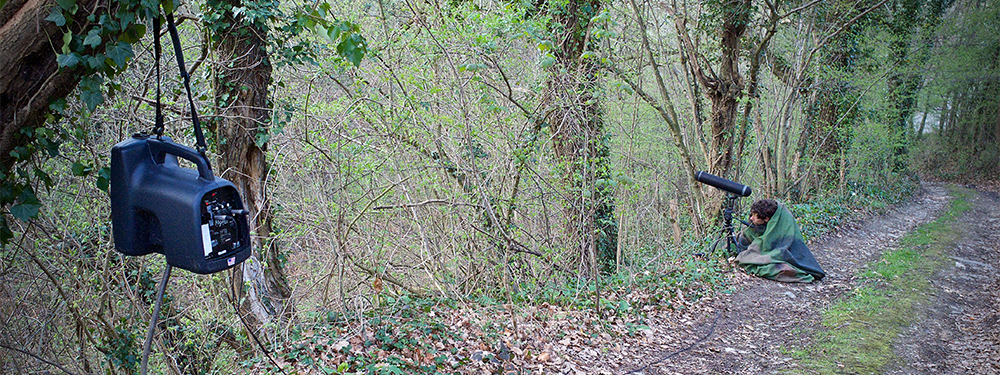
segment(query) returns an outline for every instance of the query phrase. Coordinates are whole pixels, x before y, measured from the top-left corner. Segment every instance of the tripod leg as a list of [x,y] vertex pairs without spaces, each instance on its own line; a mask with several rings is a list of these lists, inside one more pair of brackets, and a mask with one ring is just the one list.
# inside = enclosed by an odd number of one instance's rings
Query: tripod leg
[[150,320],[150,323],[146,339],[144,346],[141,364],[141,375],[147,375],[147,370],[148,358],[151,346],[152,339],[154,334],[159,315],[164,292],[170,276],[172,266],[168,263],[164,271],[157,295],[153,314]]

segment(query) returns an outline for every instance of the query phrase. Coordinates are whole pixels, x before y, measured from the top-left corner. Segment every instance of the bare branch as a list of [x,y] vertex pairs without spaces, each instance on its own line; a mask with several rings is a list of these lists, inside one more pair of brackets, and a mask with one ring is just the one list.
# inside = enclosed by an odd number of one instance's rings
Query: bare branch
[[415,203],[407,203],[392,205],[375,206],[371,210],[382,210],[404,208],[411,208],[427,206],[438,205],[465,206],[481,208],[481,206],[465,203],[454,202],[442,199],[430,199]]
[[[787,18],[788,17],[803,10],[807,9],[820,2],[824,0],[814,0],[810,2],[797,8],[791,10],[780,16],[779,19]],[[772,3],[768,2],[769,6]]]
[[19,352],[23,354],[27,355],[47,364],[54,366],[60,370],[68,374],[75,375],[76,374],[66,369],[57,363],[51,362],[33,353],[20,349],[9,346],[5,344],[0,344],[0,348],[2,348],[13,351]]
[[[507,238],[506,241],[511,244],[518,245],[516,246],[509,246],[508,249],[518,252],[530,254],[540,257],[544,256],[540,253],[536,252],[532,250],[525,245],[511,238]],[[502,241],[491,234],[473,225],[472,228],[478,232],[487,236],[491,238],[493,241],[498,242]],[[506,237],[506,233],[501,233],[504,234]]]

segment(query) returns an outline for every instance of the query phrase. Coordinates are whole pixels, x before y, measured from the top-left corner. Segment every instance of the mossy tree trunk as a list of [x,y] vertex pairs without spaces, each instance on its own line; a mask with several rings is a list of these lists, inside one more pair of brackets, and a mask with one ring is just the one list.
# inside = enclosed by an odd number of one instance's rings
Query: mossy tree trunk
[[278,317],[286,317],[291,315],[291,290],[284,271],[277,242],[272,236],[273,213],[266,187],[269,169],[266,157],[271,120],[271,101],[268,90],[272,80],[272,68],[266,49],[268,30],[266,18],[253,18],[245,13],[239,16],[234,15],[233,9],[250,9],[263,5],[235,0],[214,0],[208,2],[207,21],[217,65],[214,74],[215,103],[218,112],[210,125],[220,158],[217,170],[237,187],[250,214],[251,229],[254,234],[254,255],[231,273],[232,287],[245,315],[252,317],[251,322],[258,328]]
[[569,242],[579,250],[581,262],[595,268],[595,261],[606,270],[613,265],[617,248],[618,229],[614,209],[609,142],[600,105],[598,67],[594,58],[584,54],[597,48],[589,37],[590,22],[601,12],[601,2],[597,0],[572,0],[565,3],[548,3],[553,18],[551,29],[555,43],[552,51],[555,62],[548,68],[550,74],[547,84],[546,100],[550,110],[547,120],[551,127],[554,153],[564,168],[565,180],[571,190],[571,199],[565,206],[564,211]]

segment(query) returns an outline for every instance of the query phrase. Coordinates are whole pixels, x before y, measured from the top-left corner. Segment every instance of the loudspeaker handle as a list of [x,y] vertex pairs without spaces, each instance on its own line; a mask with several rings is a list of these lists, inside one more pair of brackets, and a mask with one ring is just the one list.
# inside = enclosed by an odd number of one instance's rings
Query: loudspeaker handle
[[202,155],[195,150],[191,148],[177,144],[172,142],[153,139],[148,139],[150,150],[155,162],[159,164],[163,164],[165,155],[169,154],[189,160],[197,166],[200,177],[208,181],[214,181],[214,175],[207,162]]

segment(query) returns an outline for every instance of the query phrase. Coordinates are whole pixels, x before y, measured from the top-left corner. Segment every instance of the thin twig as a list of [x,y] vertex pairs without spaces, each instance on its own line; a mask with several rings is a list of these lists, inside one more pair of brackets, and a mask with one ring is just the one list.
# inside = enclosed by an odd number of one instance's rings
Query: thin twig
[[23,354],[27,355],[47,364],[54,366],[60,370],[68,374],[75,375],[77,374],[66,369],[57,363],[51,362],[33,353],[20,349],[9,346],[5,344],[0,344],[0,348],[8,349],[9,350],[19,352]]
[[382,210],[398,208],[410,208],[421,207],[431,205],[440,205],[463,206],[467,206],[479,208],[483,208],[483,206],[466,203],[462,203],[452,202],[447,200],[441,199],[430,199],[415,203],[405,203],[392,205],[376,206],[371,209],[374,210]]
[[[521,244],[521,243],[507,237],[507,241],[512,244],[518,245],[520,248],[509,246],[508,249],[518,252],[531,254],[539,257],[543,257],[542,254],[529,249],[526,245]],[[481,229],[473,225],[472,228],[477,231],[491,238],[493,241],[500,242],[501,240]]]

